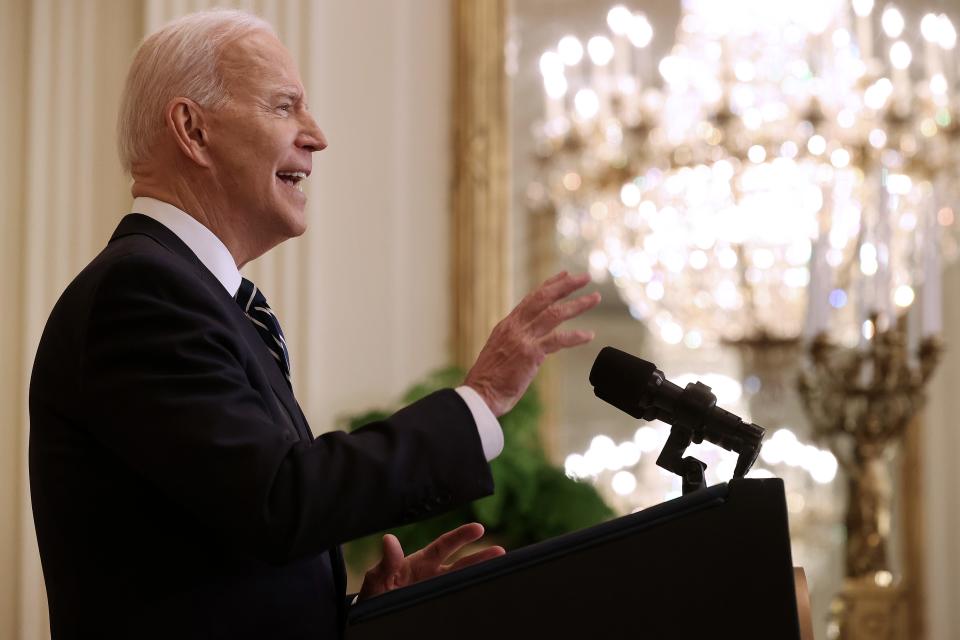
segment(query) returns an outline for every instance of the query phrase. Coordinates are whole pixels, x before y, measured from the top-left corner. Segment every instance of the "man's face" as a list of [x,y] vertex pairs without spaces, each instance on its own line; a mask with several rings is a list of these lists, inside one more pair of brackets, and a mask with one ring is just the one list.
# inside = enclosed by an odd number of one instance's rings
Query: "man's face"
[[209,113],[208,140],[212,171],[218,198],[226,202],[226,214],[237,231],[258,244],[273,245],[303,233],[306,228],[305,207],[306,197],[300,189],[304,177],[312,171],[312,153],[327,147],[324,135],[308,111],[303,88],[297,69],[289,53],[275,37],[265,32],[257,32],[236,40],[225,49],[221,63],[225,81],[230,97],[225,106]]

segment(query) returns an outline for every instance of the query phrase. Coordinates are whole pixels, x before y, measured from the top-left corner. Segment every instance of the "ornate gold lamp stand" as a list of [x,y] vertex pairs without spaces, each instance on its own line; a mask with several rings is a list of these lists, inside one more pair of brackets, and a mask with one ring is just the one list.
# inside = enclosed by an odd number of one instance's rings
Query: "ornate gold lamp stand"
[[925,402],[925,388],[942,354],[942,344],[936,336],[922,339],[912,360],[908,343],[905,317],[888,330],[878,330],[877,319],[874,315],[867,323],[865,334],[872,337],[857,349],[844,349],[831,344],[823,333],[813,341],[809,350],[810,361],[799,377],[799,390],[815,434],[829,445],[847,478],[846,542],[845,585],[831,605],[831,636],[845,640],[905,640],[913,637],[907,627],[906,595],[903,584],[893,577],[888,555],[891,514],[891,493],[887,454],[902,441],[907,428]]

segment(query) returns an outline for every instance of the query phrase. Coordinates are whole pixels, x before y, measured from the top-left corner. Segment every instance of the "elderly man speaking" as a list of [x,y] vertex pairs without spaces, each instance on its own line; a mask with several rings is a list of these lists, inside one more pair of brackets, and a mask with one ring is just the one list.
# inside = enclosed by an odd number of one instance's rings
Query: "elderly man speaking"
[[[30,388],[30,473],[34,513],[55,638],[337,638],[343,634],[348,600],[340,542],[432,515],[493,492],[488,462],[502,450],[503,439],[497,419],[517,402],[548,353],[590,341],[591,332],[560,330],[560,324],[598,304],[598,294],[565,299],[588,280],[560,273],[525,298],[494,330],[461,387],[438,392],[354,433],[333,432],[314,437],[291,391],[288,347],[264,293],[238,273],[241,266],[307,229],[302,181],[311,174],[311,154],[326,148],[325,136],[312,118],[294,61],[264,21],[243,12],[218,11],[187,15],[146,38],[133,59],[118,120],[121,161],[133,178],[133,212],[123,218],[104,250],[70,284],[51,313],[37,353]],[[449,532],[423,550],[406,557],[393,536],[384,537],[384,559],[366,575],[360,599],[503,553],[499,547],[486,548],[453,564],[444,564],[452,553],[483,535],[478,523]]]

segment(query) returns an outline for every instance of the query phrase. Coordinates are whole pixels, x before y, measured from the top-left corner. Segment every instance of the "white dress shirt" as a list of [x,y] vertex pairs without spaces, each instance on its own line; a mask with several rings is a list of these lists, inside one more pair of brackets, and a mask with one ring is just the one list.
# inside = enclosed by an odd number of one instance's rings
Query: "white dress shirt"
[[[236,296],[242,277],[231,254],[224,244],[213,232],[187,213],[168,203],[150,197],[138,197],[133,200],[132,211],[149,217],[164,225],[182,241],[220,282],[231,296]],[[455,389],[467,405],[475,421],[486,459],[490,461],[501,453],[504,443],[502,430],[495,416],[478,393],[470,387],[464,385]]]

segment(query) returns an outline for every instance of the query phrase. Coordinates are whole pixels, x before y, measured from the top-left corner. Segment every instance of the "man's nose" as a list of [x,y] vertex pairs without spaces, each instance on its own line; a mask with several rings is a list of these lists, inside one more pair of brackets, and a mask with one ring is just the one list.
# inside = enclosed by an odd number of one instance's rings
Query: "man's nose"
[[303,148],[311,152],[321,151],[327,147],[327,141],[322,131],[313,118],[309,113],[305,113],[305,119],[304,126],[299,135],[296,143],[298,147]]

